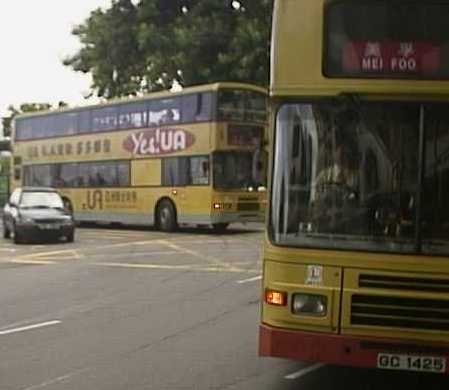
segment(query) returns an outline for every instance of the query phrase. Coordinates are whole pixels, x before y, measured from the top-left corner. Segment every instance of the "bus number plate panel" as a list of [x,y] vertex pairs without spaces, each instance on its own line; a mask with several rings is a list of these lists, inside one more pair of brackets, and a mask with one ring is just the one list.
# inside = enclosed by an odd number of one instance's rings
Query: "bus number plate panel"
[[422,356],[398,354],[393,354],[379,353],[377,357],[377,368],[393,370],[401,370],[423,372],[444,373],[446,370],[446,359],[442,357],[428,356]]

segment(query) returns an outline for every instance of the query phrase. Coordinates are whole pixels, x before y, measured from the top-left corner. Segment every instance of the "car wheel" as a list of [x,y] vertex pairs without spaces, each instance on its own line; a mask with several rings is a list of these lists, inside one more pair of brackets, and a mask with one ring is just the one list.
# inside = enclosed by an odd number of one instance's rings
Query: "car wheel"
[[214,232],[219,233],[224,233],[229,225],[229,223],[217,223],[212,225]]
[[11,233],[8,228],[7,228],[5,223],[3,223],[3,238],[7,239],[10,238]]
[[14,236],[13,239],[15,244],[19,244],[22,243],[22,239],[15,225],[14,228],[14,233],[13,231]]
[[157,228],[165,232],[171,232],[176,230],[177,226],[176,213],[174,205],[169,200],[163,200],[158,207],[157,212]]
[[67,242],[71,242],[70,243],[74,242],[75,234],[73,230],[72,232],[67,235],[66,238]]

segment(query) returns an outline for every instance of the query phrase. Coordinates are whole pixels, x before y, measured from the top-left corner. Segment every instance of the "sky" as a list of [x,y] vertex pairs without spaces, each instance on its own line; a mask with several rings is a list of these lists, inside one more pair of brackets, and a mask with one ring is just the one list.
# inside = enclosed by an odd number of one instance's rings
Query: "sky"
[[112,0],[2,0],[0,6],[0,116],[7,114],[7,108],[10,104],[17,106],[24,103],[42,102],[56,104],[60,101],[66,101],[70,106],[87,104],[83,96],[88,93],[91,80],[89,76],[75,72],[62,64],[62,60],[66,57],[76,53],[80,46],[78,39],[71,34],[73,27],[83,22],[89,15],[91,11],[99,7],[106,8],[110,6]]

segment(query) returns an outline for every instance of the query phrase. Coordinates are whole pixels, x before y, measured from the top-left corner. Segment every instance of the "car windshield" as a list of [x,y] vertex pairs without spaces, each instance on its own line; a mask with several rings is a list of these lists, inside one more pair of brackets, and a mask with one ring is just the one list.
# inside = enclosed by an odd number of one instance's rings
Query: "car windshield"
[[23,192],[20,201],[20,207],[23,208],[64,208],[63,202],[59,194],[52,192]]
[[214,163],[213,167],[214,171],[214,187],[218,189],[246,190],[251,189],[255,189],[266,186],[266,171],[264,167],[266,166],[266,152],[259,149],[252,151],[218,152],[214,154]]
[[[286,104],[279,110],[276,123],[276,138],[272,204],[270,223],[272,238],[276,243],[285,245],[400,252],[449,253],[449,209],[447,201],[449,194],[449,167],[447,162],[449,154],[449,116],[444,105],[422,105],[409,103],[372,103],[324,102],[311,104]],[[422,119],[424,144],[420,144],[420,118]],[[421,148],[423,158],[419,159]]]

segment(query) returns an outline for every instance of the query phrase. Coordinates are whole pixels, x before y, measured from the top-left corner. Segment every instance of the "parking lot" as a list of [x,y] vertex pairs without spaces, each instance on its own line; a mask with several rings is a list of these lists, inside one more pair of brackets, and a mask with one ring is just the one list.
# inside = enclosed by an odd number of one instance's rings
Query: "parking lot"
[[412,388],[444,388],[443,378],[351,369],[257,357],[257,334],[261,271],[261,245],[264,235],[261,225],[234,228],[220,236],[207,230],[187,229],[171,234],[161,233],[151,229],[98,227],[94,226],[79,228],[74,243],[34,243],[15,245],[9,240],[0,239],[0,390],[69,389],[314,389],[381,389],[405,386]]

